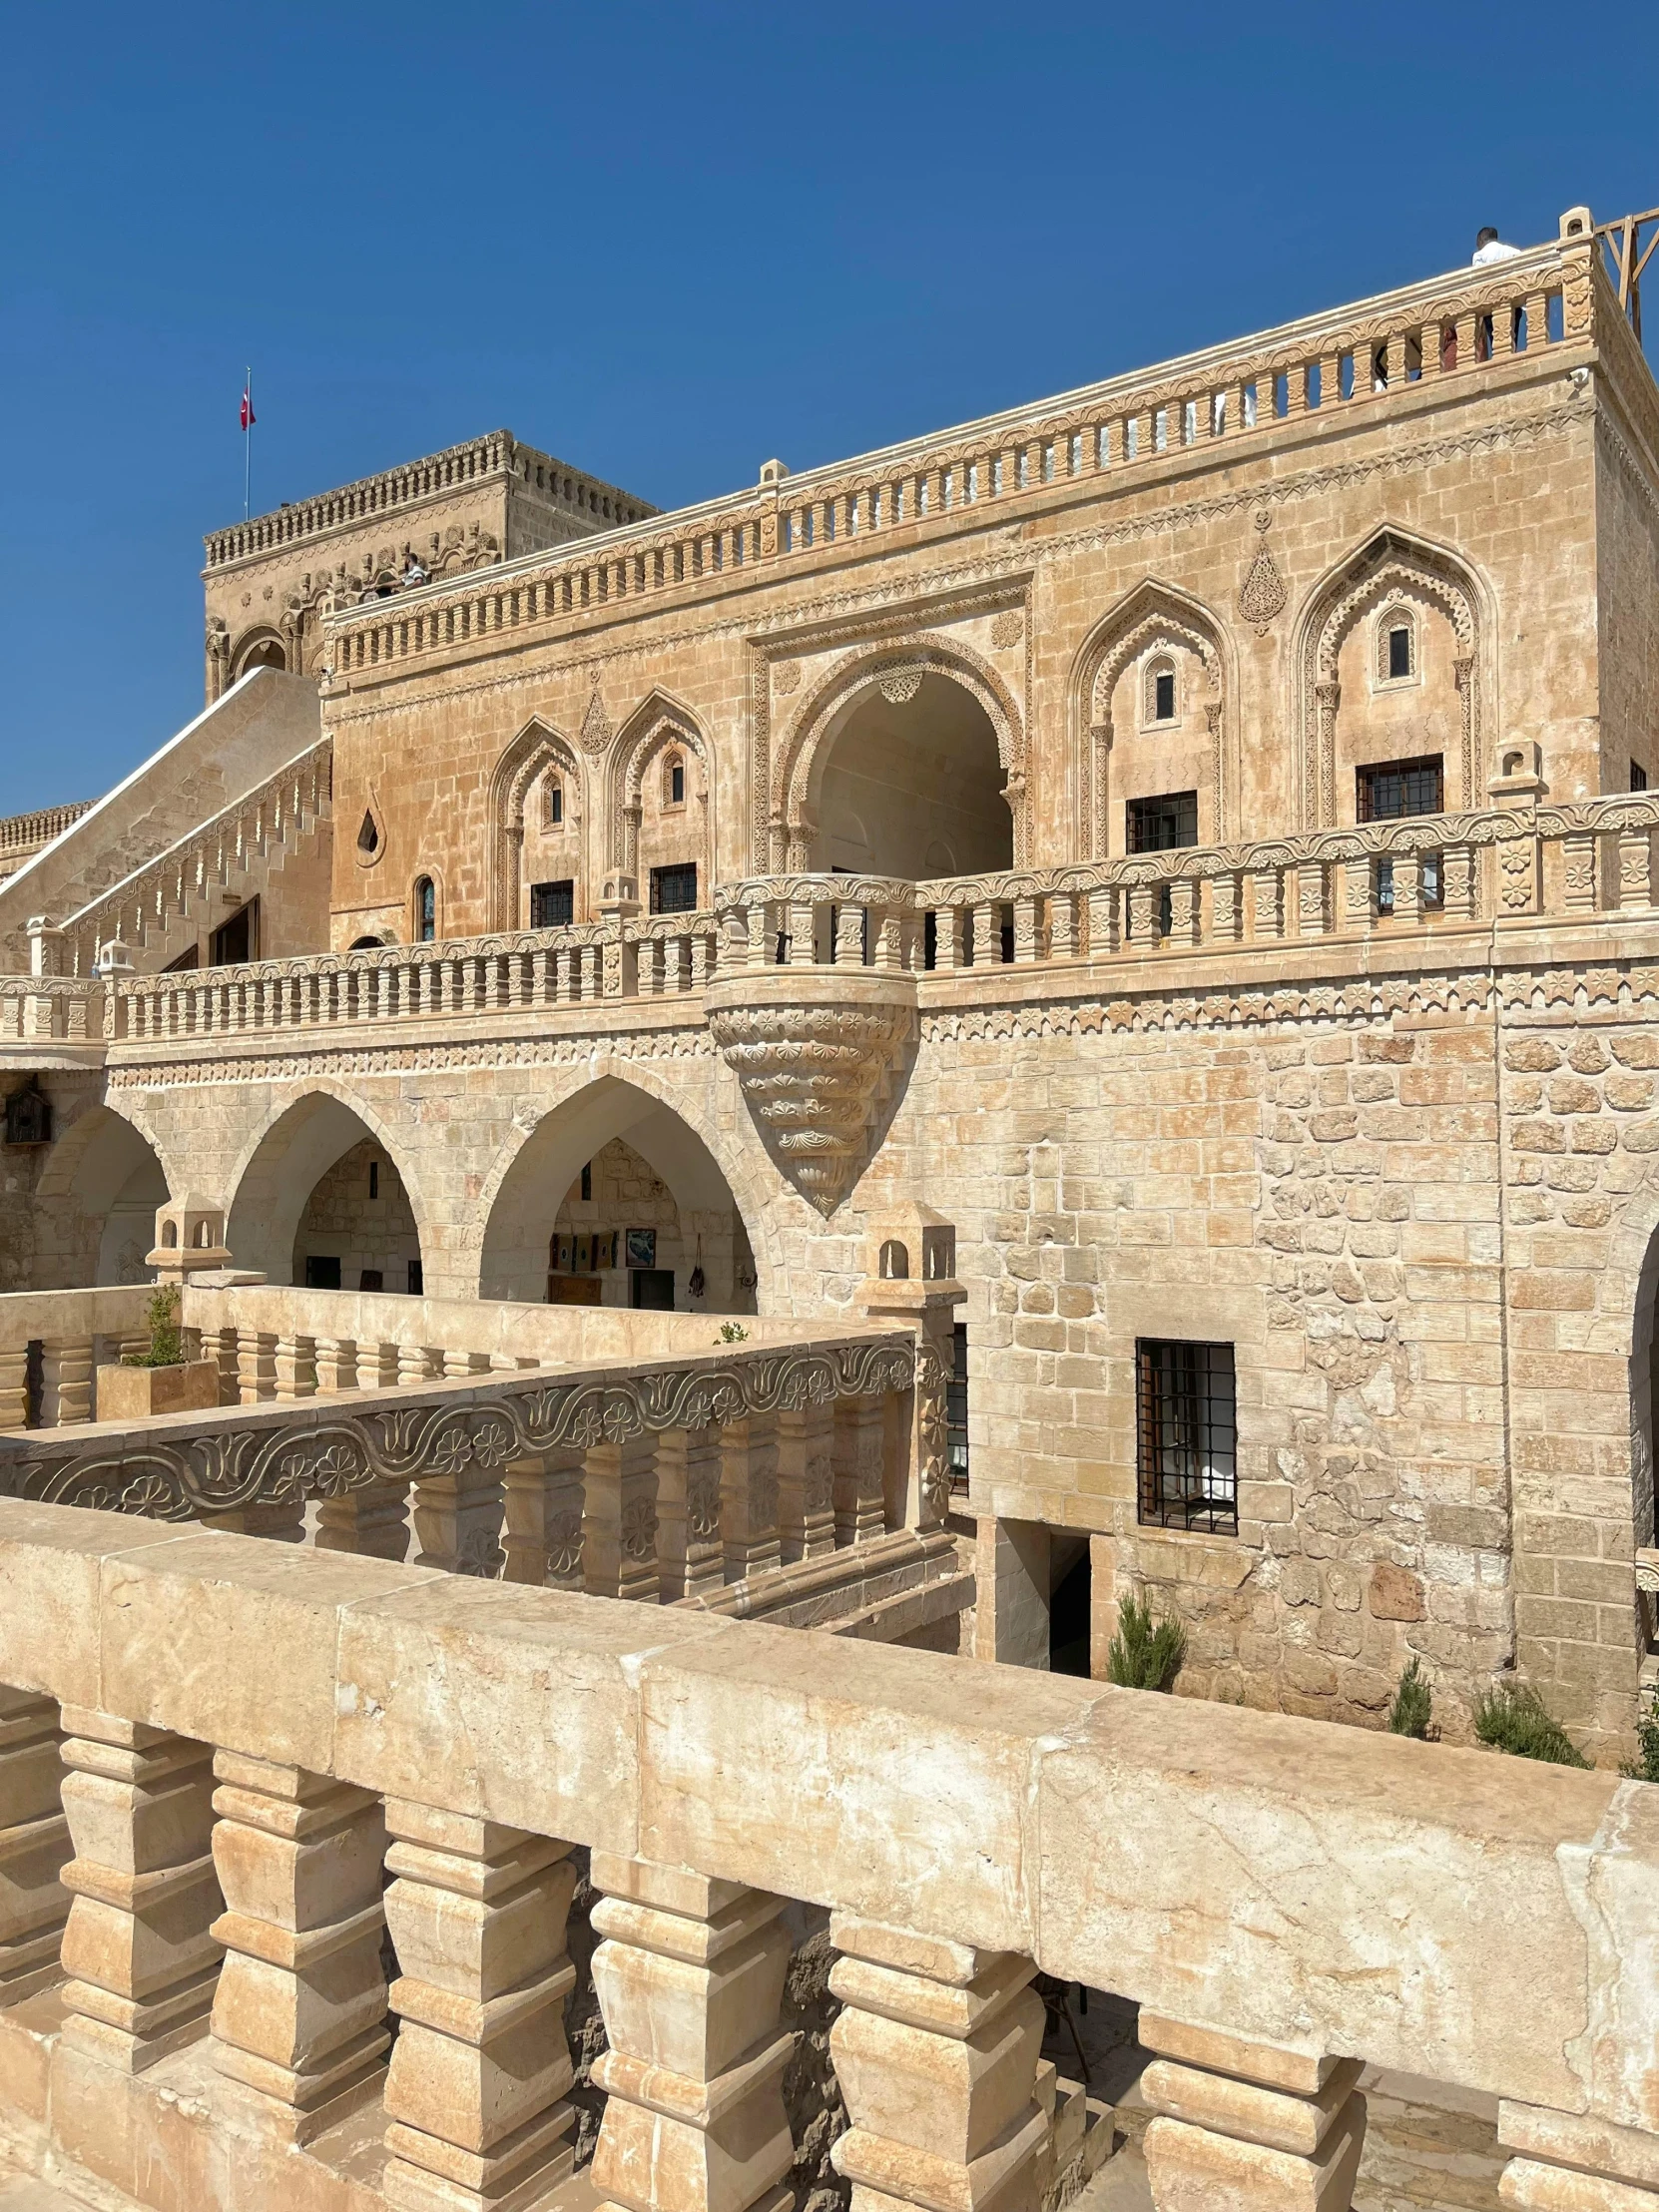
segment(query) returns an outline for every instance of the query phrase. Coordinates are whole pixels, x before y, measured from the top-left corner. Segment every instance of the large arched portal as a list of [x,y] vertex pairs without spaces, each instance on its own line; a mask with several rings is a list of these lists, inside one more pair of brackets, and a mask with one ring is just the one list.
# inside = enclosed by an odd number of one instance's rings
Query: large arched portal
[[329,1094],[310,1094],[295,1102],[265,1132],[243,1170],[231,1203],[227,1240],[237,1266],[261,1270],[272,1283],[339,1289],[418,1293],[423,1287],[419,1223],[404,1181],[383,1143],[351,1108]]
[[1014,835],[995,728],[984,706],[964,685],[931,668],[899,669],[856,693],[831,722],[817,750],[815,866],[917,879],[1002,870],[1014,865]]
[[134,1125],[106,1106],[96,1106],[80,1117],[57,1145],[45,1165],[35,1196],[35,1288],[46,1289],[146,1283],[150,1278],[144,1259],[155,1243],[155,1212],[170,1196],[167,1178],[152,1146]]
[[707,1146],[675,1112],[621,1079],[607,1075],[548,1113],[528,1136],[500,1182],[484,1232],[480,1289],[485,1298],[654,1306],[714,1314],[754,1313],[757,1275],[747,1232],[730,1186]]

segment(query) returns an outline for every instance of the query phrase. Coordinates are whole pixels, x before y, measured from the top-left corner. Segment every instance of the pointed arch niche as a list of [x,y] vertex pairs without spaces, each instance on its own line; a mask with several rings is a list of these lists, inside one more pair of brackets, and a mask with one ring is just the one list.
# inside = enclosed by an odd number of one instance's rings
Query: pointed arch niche
[[[660,892],[682,907],[707,905],[712,893],[715,850],[715,783],[711,743],[688,708],[662,691],[653,691],[626,720],[613,744],[610,798],[610,869],[635,889],[620,892],[657,911]],[[694,886],[685,874],[695,868]]]
[[849,865],[866,871],[921,878],[1026,865],[1030,848],[1026,735],[1018,709],[997,671],[961,641],[923,633],[856,651],[832,667],[806,698],[785,731],[776,759],[771,798],[772,865],[794,869]]
[[1078,656],[1070,689],[1079,858],[1104,858],[1125,851],[1124,808],[1133,800],[1196,790],[1199,843],[1219,845],[1238,833],[1238,745],[1234,726],[1236,689],[1226,632],[1206,607],[1171,585],[1149,579],[1134,589],[1096,625]]
[[[1296,805],[1305,830],[1356,821],[1356,771],[1388,762],[1440,758],[1445,808],[1470,808],[1482,803],[1484,731],[1495,724],[1489,599],[1483,583],[1460,557],[1389,524],[1374,533],[1315,589],[1300,619],[1294,649],[1298,691],[1296,714]],[[1408,629],[1410,666],[1402,677],[1389,674],[1388,632]]]
[[[583,792],[579,749],[538,716],[517,734],[497,764],[490,785],[490,859],[489,928],[500,932],[528,927],[530,883],[568,879],[574,884],[573,911],[581,919],[587,912],[584,876]],[[556,823],[546,797],[549,780],[556,782],[559,794]]]

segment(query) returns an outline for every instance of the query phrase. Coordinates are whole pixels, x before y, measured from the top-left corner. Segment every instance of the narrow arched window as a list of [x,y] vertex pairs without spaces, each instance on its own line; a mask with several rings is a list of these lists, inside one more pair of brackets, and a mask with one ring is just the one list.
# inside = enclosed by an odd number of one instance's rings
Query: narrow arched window
[[545,820],[550,829],[562,828],[564,821],[564,795],[562,783],[558,778],[549,778],[546,788]]
[[434,942],[436,931],[436,915],[435,886],[432,878],[424,875],[417,879],[415,886],[416,941]]
[[1414,617],[1408,609],[1397,606],[1386,611],[1379,622],[1377,644],[1377,673],[1379,681],[1385,684],[1410,682],[1418,673],[1416,627]]
[[1172,723],[1177,720],[1179,707],[1176,670],[1172,659],[1165,655],[1153,661],[1147,668],[1145,691],[1145,720],[1150,724]]
[[671,806],[684,805],[685,796],[685,767],[683,757],[675,751],[666,757],[664,773],[664,803]]

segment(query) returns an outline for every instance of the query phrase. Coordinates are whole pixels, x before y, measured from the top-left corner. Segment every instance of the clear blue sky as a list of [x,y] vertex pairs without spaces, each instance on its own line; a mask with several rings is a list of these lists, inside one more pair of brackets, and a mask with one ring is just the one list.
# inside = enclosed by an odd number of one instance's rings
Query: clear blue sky
[[1179,8],[840,0],[836,6],[24,6],[3,7],[0,405],[6,436],[0,814],[97,793],[190,717],[202,700],[201,534],[241,515],[243,450],[236,417],[245,361],[256,373],[255,507],[267,508],[500,425],[667,507],[747,483],[774,452],[797,468],[1012,404],[1431,273],[1464,260],[1483,221],[1523,245],[1553,236],[1559,210],[1582,200],[1602,219],[1659,202],[1659,10],[1470,5],[1397,11],[1188,0]]

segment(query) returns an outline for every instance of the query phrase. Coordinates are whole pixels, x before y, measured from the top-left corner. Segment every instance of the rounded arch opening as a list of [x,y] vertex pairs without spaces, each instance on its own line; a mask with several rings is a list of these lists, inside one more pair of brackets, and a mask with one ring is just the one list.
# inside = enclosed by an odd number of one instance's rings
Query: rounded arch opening
[[1014,865],[1014,831],[995,726],[985,707],[967,687],[937,668],[890,671],[854,694],[831,718],[816,751],[811,811],[817,820],[812,865],[914,879],[1005,870]]
[[145,1257],[156,1244],[156,1213],[172,1194],[157,1152],[139,1129],[114,1110],[101,1104],[80,1117],[53,1149],[36,1192],[36,1288],[139,1285],[151,1280]]
[[285,673],[287,665],[285,650],[276,638],[270,636],[257,639],[243,650],[237,661],[236,674],[239,679],[256,669],[267,668]]
[[481,1297],[536,1302],[654,1306],[715,1315],[755,1313],[757,1271],[747,1227],[728,1180],[704,1141],[674,1110],[618,1077],[604,1075],[549,1111],[526,1138],[499,1183],[485,1224],[480,1271]]
[[326,1288],[419,1293],[424,1287],[421,1229],[410,1192],[384,1143],[356,1112],[329,1093],[310,1093],[294,1102],[264,1133],[238,1180],[229,1215],[227,1241],[237,1266],[261,1270],[272,1283]]

